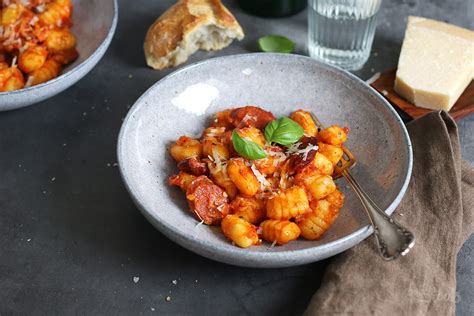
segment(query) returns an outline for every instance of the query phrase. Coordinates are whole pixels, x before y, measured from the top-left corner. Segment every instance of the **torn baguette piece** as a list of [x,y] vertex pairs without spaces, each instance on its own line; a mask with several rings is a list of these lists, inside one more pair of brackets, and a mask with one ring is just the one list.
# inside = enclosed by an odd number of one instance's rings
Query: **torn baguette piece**
[[220,0],[179,0],[151,25],[147,33],[144,44],[144,51],[147,63],[151,67],[155,69],[161,69],[172,66],[176,66],[187,61],[188,57],[199,49],[208,50],[219,50],[227,46],[236,38],[240,40],[244,38],[243,30],[235,18],[221,2]]

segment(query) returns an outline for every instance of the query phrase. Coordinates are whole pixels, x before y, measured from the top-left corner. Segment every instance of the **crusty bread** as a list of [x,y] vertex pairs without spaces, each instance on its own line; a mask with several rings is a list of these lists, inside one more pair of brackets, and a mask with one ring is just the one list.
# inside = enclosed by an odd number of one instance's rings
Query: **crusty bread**
[[144,44],[144,50],[147,64],[154,69],[162,69],[167,67],[179,65],[187,60],[189,56],[199,49],[210,50],[218,50],[227,46],[236,38],[240,40],[244,38],[244,34],[241,27],[233,15],[223,5],[220,0],[179,0],[151,25],[147,33]]

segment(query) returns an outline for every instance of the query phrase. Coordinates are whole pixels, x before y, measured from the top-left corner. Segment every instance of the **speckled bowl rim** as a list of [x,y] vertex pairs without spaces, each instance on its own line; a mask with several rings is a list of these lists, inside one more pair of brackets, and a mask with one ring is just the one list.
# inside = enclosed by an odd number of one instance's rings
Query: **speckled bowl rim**
[[401,118],[391,105],[371,87],[358,77],[338,67],[323,63],[306,56],[290,54],[268,53],[251,53],[245,54],[231,55],[213,58],[191,64],[175,71],[153,84],[132,106],[123,122],[118,137],[117,152],[120,174],[132,199],[142,213],[157,229],[170,239],[191,251],[214,260],[234,265],[251,267],[270,268],[296,266],[321,260],[338,254],[356,245],[372,234],[374,229],[369,225],[365,226],[346,236],[324,244],[309,248],[276,252],[247,252],[244,259],[250,263],[246,264],[242,258],[242,253],[233,249],[225,248],[205,240],[194,239],[175,230],[174,226],[161,221],[153,216],[153,212],[145,207],[138,198],[137,194],[131,184],[123,163],[125,158],[123,144],[125,137],[124,133],[133,113],[142,105],[142,101],[158,86],[166,81],[173,80],[175,76],[194,68],[218,61],[245,58],[252,58],[257,59],[263,55],[271,55],[276,58],[286,58],[308,62],[315,63],[324,69],[354,81],[363,89],[376,97],[389,111],[402,130],[404,144],[407,146],[408,157],[406,176],[400,191],[389,206],[384,210],[388,215],[392,214],[401,201],[408,187],[412,173],[413,159],[412,144],[407,130]]
[[[61,75],[44,83],[26,88],[5,92],[0,92],[0,97],[8,96],[32,91],[36,91],[42,88],[55,83],[59,81],[72,75],[87,65],[93,57],[95,57],[101,54],[105,54],[106,51],[112,40],[113,36],[115,32],[118,21],[118,4],[117,0],[113,0],[114,6],[114,14],[110,29],[107,34],[102,43],[96,48],[92,54],[78,65],[61,74]],[[97,62],[99,61],[101,57],[97,58]],[[75,84],[74,81],[71,85]],[[29,105],[36,104],[33,103]]]

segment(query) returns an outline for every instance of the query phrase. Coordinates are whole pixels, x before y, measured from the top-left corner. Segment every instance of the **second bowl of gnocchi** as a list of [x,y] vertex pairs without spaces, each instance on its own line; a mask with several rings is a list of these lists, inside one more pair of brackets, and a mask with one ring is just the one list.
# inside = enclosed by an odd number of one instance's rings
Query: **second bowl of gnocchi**
[[27,0],[4,2],[0,6],[0,111],[15,109],[34,104],[51,97],[66,89],[75,83],[88,73],[97,63],[105,53],[112,39],[117,24],[118,12],[116,0],[99,1],[87,0]]

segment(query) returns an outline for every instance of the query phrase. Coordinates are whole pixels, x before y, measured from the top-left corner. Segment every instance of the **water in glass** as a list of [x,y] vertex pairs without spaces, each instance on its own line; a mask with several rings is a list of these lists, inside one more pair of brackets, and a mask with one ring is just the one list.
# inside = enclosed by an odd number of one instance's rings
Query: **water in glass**
[[376,17],[382,0],[309,0],[308,17],[308,48],[310,56],[328,63],[336,65],[349,70],[355,70],[360,69],[369,57],[376,26]]

